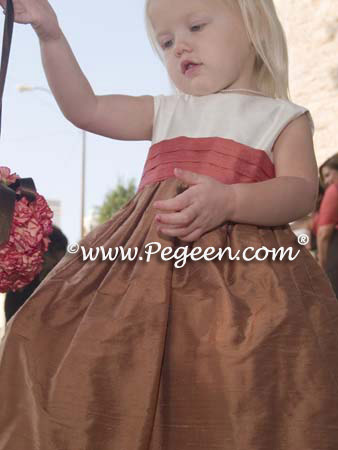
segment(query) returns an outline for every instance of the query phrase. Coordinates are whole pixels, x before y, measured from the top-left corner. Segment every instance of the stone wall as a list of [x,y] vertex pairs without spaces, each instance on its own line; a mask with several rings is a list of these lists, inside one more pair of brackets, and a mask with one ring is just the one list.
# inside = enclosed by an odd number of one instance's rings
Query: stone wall
[[290,78],[290,87],[291,101],[309,108],[313,118],[315,126],[314,142],[317,161],[318,165],[338,151],[338,0],[275,0],[275,5],[286,34],[289,48]]

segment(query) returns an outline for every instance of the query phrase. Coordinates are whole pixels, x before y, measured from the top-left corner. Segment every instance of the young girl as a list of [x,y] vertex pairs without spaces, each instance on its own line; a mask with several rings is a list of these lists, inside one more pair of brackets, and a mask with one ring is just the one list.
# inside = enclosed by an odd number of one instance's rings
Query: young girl
[[[80,69],[59,26],[55,14],[46,0],[15,0],[16,22],[31,23],[39,38],[43,64],[50,87],[64,115],[77,126],[91,132],[121,140],[147,140],[152,141],[137,194],[106,223],[96,228],[79,243],[84,248],[139,250],[139,258],[84,261],[81,251],[64,257],[10,321],[0,348],[0,450],[337,450],[338,435],[338,304],[327,276],[307,250],[297,239],[288,224],[313,210],[318,190],[318,177],[312,141],[313,126],[309,110],[288,100],[287,52],[283,32],[271,0],[149,0],[145,8],[149,35],[160,56],[178,93],[167,96],[96,96]],[[264,256],[264,250],[292,249],[293,258]],[[188,250],[195,253],[180,266],[171,256]],[[221,258],[210,258],[210,249],[232,249]],[[147,258],[150,244],[162,250]]]

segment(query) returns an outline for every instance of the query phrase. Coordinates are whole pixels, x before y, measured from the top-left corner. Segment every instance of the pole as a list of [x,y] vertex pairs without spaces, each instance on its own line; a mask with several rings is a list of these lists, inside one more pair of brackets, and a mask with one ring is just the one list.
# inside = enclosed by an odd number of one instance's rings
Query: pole
[[85,233],[84,221],[85,215],[85,190],[86,168],[86,134],[85,130],[82,130],[82,165],[81,186],[81,239],[84,237]]

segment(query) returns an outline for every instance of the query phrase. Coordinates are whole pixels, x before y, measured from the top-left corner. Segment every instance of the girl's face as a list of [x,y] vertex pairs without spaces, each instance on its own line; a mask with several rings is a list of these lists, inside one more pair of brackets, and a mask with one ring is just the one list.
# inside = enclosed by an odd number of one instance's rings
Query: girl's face
[[[239,8],[235,2],[233,7],[229,6],[222,0],[151,0],[148,11],[150,20],[153,26],[157,41],[162,50],[167,70],[171,79],[179,90],[184,93],[198,96],[211,94],[226,88],[238,88],[257,89],[253,74],[253,68],[255,60],[255,51],[248,38]],[[186,63],[190,61],[196,64],[186,71]]]
[[337,183],[338,181],[338,171],[329,167],[325,166],[324,166],[321,171],[323,181],[324,181],[325,186],[328,186],[333,183]]

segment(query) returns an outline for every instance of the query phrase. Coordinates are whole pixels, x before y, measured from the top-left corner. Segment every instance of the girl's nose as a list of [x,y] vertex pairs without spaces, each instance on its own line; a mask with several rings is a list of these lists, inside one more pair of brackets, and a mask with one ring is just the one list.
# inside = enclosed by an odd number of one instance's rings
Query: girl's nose
[[184,51],[187,52],[191,52],[192,50],[191,46],[187,40],[185,39],[177,39],[175,46],[175,53],[179,58]]

